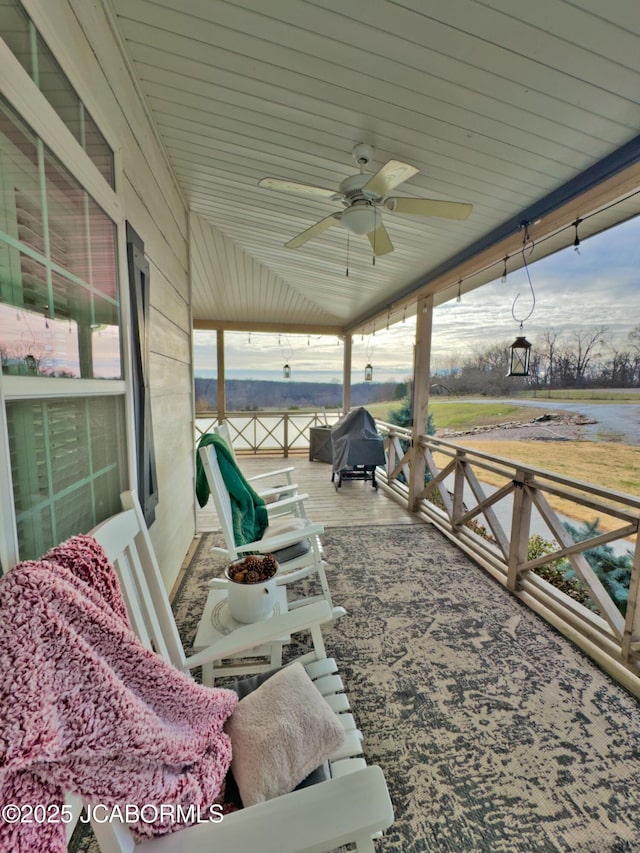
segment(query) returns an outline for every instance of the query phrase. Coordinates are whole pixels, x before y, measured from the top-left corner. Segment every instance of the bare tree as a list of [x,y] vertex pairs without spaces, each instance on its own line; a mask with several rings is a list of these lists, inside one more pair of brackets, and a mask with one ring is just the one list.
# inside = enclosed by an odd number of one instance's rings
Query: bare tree
[[632,383],[634,385],[640,385],[640,324],[632,329],[628,335],[628,339],[632,350],[632,370],[633,374]]
[[509,395],[520,388],[522,383],[512,377],[507,377],[509,342],[505,341],[485,349],[475,351],[472,356],[466,359],[458,375],[450,376],[447,380],[447,384],[455,393],[466,394],[477,394],[495,396]]
[[592,359],[600,357],[600,353],[595,351],[599,344],[606,343],[605,338],[608,329],[605,327],[599,327],[589,330],[573,331],[572,336],[576,347],[571,356],[570,355],[576,384],[580,385],[584,384],[587,372]]
[[546,383],[549,387],[553,387],[555,383],[556,373],[556,352],[558,344],[559,332],[551,330],[545,330],[543,337],[543,354],[546,359],[546,365],[543,365],[541,360],[541,370],[543,370],[546,376]]

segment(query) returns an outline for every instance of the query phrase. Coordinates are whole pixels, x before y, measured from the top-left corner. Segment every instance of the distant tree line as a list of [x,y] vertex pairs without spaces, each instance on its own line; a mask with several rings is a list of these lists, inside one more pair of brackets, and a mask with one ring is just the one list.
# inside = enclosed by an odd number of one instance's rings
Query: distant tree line
[[540,389],[605,387],[618,388],[640,387],[640,324],[628,334],[623,345],[617,347],[609,343],[606,326],[568,332],[545,331],[541,340],[532,346],[529,375],[525,378],[507,377],[508,355],[511,341],[493,344],[486,348],[474,351],[461,365],[445,373],[432,377],[432,383],[455,395],[481,394],[489,396],[505,396],[526,388]]
[[598,327],[588,330],[576,331],[563,336],[560,332],[546,331],[538,352],[533,354],[531,366],[532,383],[551,388],[586,387],[640,387],[640,324],[627,335],[623,346],[617,347],[608,342],[607,327]]
[[[342,407],[342,385],[337,383],[306,382],[291,380],[283,381],[252,380],[226,380],[225,385],[226,407],[227,411],[258,411],[267,409],[286,410],[308,407],[319,409],[336,410]],[[386,382],[382,383],[370,382],[363,382],[351,386],[351,400],[353,407],[402,398],[406,392],[406,383]],[[213,379],[195,378],[196,411],[215,411],[217,404],[217,381]],[[402,391],[397,391],[400,384]]]

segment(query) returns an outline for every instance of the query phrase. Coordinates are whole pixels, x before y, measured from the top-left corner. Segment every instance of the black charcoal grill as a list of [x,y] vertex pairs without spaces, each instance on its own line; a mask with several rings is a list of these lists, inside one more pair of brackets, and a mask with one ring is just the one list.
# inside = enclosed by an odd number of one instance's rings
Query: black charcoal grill
[[371,481],[373,488],[377,488],[375,473],[376,465],[385,465],[386,459],[382,437],[378,435],[374,418],[363,406],[348,414],[332,427],[331,435],[333,472],[331,477],[336,489],[340,488],[343,480],[361,479]]

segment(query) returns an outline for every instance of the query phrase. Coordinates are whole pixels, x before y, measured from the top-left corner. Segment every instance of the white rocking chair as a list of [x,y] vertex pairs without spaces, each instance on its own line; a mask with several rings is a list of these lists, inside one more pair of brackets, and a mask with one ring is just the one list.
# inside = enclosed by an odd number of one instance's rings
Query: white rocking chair
[[379,767],[367,765],[362,755],[360,734],[349,711],[349,703],[333,659],[327,659],[320,625],[332,619],[330,607],[325,601],[279,616],[240,628],[222,639],[213,647],[190,657],[185,655],[149,536],[134,493],[123,493],[123,505],[130,508],[99,525],[93,533],[117,571],[132,626],[143,642],[185,673],[212,660],[266,642],[282,634],[306,630],[311,632],[314,650],[298,659],[346,730],[344,745],[329,759],[330,779],[226,815],[220,823],[194,825],[169,835],[135,843],[126,825],[115,820],[93,826],[102,853],[197,853],[212,849],[219,853],[259,850],[263,853],[325,853],[345,844],[353,844],[360,853],[374,853],[373,838],[393,823],[393,811],[383,774]]
[[[296,527],[286,532],[280,532],[284,526],[282,518],[276,517],[274,524],[270,524],[261,539],[239,546],[235,542],[232,519],[231,500],[223,479],[214,445],[209,445],[198,450],[215,506],[226,548],[215,546],[212,550],[225,556],[232,562],[249,553],[274,553],[280,564],[277,580],[279,586],[290,584],[313,575],[317,575],[321,590],[321,594],[296,598],[289,601],[289,610],[324,599],[329,603],[336,617],[346,612],[341,608],[333,608],[329,586],[327,580],[319,536],[324,530],[323,525],[311,523],[308,519],[297,519],[294,523]],[[270,520],[274,515],[272,506],[285,506],[302,503],[307,495],[297,495],[280,501],[275,505],[266,505]],[[225,578],[212,578],[208,584],[213,588],[224,588],[228,583]],[[290,554],[293,547],[293,556],[287,558],[277,555],[286,549]],[[309,543],[311,548],[299,554]]]

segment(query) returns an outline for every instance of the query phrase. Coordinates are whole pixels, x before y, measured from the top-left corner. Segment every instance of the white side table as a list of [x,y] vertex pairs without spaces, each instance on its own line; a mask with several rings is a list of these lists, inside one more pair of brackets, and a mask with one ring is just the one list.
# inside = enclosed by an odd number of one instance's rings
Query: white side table
[[[227,659],[202,665],[202,684],[213,687],[216,677],[227,676],[244,676],[267,671],[282,666],[282,651],[284,644],[290,642],[290,635],[286,635],[265,645],[241,652]],[[232,632],[245,624],[234,620],[230,613],[227,600],[227,593],[225,589],[212,589],[209,593],[193,645],[193,651],[198,652],[208,648],[215,640]],[[285,614],[288,610],[286,591],[286,587],[276,587],[275,601],[273,615]]]

